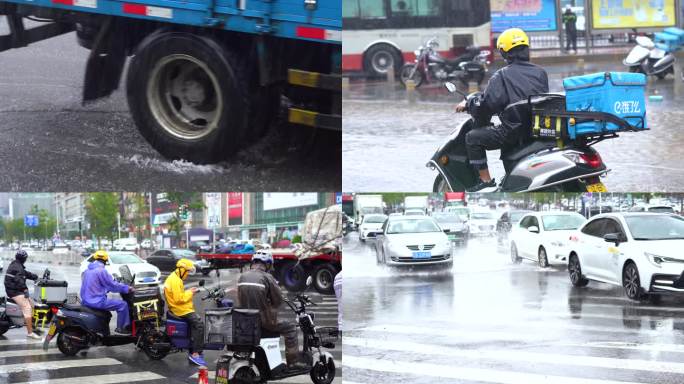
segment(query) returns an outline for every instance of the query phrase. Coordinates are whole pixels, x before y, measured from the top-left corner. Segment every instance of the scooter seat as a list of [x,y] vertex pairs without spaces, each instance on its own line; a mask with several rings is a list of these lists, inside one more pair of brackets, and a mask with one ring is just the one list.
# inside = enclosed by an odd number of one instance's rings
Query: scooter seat
[[110,311],[102,310],[76,304],[67,304],[63,306],[64,309],[74,311],[80,312],[89,313],[102,318],[111,319],[112,315]]
[[261,338],[278,338],[282,335],[280,333],[262,328],[261,331]]
[[502,158],[503,161],[508,161],[513,162],[518,161],[525,157],[542,150],[555,148],[555,142],[551,141],[534,141],[527,145],[511,151],[511,152],[505,154]]

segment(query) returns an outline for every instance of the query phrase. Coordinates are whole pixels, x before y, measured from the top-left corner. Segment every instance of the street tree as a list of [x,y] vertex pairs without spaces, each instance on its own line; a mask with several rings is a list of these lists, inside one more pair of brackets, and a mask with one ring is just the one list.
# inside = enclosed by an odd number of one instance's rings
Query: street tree
[[90,225],[90,229],[92,233],[97,239],[97,245],[99,249],[99,245],[100,239],[104,237],[112,239],[117,229],[117,214],[119,211],[119,197],[118,193],[104,192],[87,193],[85,203],[86,217]]

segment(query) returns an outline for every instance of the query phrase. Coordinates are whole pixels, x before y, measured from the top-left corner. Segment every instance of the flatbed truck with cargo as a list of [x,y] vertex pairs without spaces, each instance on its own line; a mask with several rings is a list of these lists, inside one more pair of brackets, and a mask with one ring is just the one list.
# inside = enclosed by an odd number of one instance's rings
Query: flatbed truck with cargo
[[127,58],[131,56],[126,75],[126,94],[132,118],[143,137],[162,155],[171,159],[183,159],[199,163],[212,163],[226,159],[230,154],[264,136],[279,115],[286,114],[288,122],[302,127],[308,140],[323,131],[341,136],[341,0],[0,0],[0,21],[4,15],[8,23],[9,34],[0,36],[0,53],[75,31],[78,44],[90,50],[85,71],[82,99],[86,103],[108,96],[120,86]]

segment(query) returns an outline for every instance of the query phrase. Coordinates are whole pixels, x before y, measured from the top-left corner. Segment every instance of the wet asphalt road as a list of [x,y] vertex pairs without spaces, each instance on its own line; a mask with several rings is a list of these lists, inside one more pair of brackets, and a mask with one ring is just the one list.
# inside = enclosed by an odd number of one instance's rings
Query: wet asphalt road
[[[197,383],[197,367],[189,363],[186,352],[173,353],[158,361],[149,360],[142,351],[137,351],[132,344],[113,347],[94,347],[71,358],[61,355],[53,339],[47,352],[42,351],[40,342],[26,342],[25,329],[12,329],[0,338],[0,383],[14,383],[41,382],[41,380],[62,384],[82,382],[103,383],[122,383],[133,382],[161,384],[166,383]],[[319,306],[310,310],[316,314],[316,323],[320,326],[337,326],[337,303],[334,296],[322,296],[313,291],[308,293]],[[27,269],[35,273],[41,272],[46,267],[50,268],[53,279],[65,279],[69,282],[68,293],[77,293],[80,289],[80,274],[77,266],[61,266],[27,263]],[[218,279],[213,271],[208,277],[190,276],[185,287],[197,286],[200,279],[205,279],[207,289],[211,289],[218,284]],[[232,270],[222,270],[220,277],[221,287],[234,288],[239,274]],[[221,355],[221,351],[205,351],[205,359],[208,364],[212,384],[217,358]],[[337,377],[333,383],[341,384],[341,346],[331,351],[337,363]],[[294,384],[312,383],[308,375],[291,378],[278,382]],[[194,301],[196,311],[201,314],[211,304],[201,301],[197,294]],[[292,312],[283,308],[280,312],[280,316],[294,317]],[[114,329],[116,313],[115,313],[109,327]],[[0,294],[4,295],[4,285],[0,290]],[[233,298],[234,290],[228,295]],[[163,280],[169,273],[163,273]],[[88,376],[99,376],[94,379]]]
[[[378,80],[363,81],[354,79],[343,96],[343,191],[427,191],[432,189],[437,172],[424,166],[449,134],[469,117],[465,114],[458,114],[453,111],[454,105],[461,101],[461,97],[448,94],[445,88],[435,85],[416,90],[418,101],[409,105],[404,89],[398,81],[393,88]],[[647,102],[647,121],[651,131],[621,134],[619,138],[607,140],[595,145],[611,172],[603,180],[609,191],[667,191],[674,192],[684,190],[684,167],[680,160],[684,155],[684,132],[681,128],[684,123],[684,111],[680,108],[684,97],[684,83],[669,75],[663,80],[649,79],[647,95],[657,93],[663,96],[663,102]],[[545,66],[549,74],[551,92],[562,91],[562,78],[582,74],[574,64]],[[610,70],[625,71],[620,62],[586,62],[583,73],[590,73]],[[505,174],[497,151],[488,151],[489,168],[498,181]]]
[[344,241],[345,264],[344,321],[344,379],[350,383],[494,383],[605,384],[646,383],[671,384],[684,382],[684,300],[665,298],[659,304],[630,302],[620,288],[594,282],[581,289],[573,288],[563,267],[543,269],[528,261],[515,265],[510,262],[507,245],[497,246],[495,238],[471,240],[467,247],[455,249],[453,270],[449,273],[389,270],[376,266],[373,243],[360,244],[355,233],[351,233]]
[[[225,190],[246,191],[320,191],[341,190],[341,162],[339,150],[321,150],[315,154],[289,150],[288,136],[290,131],[282,122],[273,127],[271,134],[253,146],[241,145],[243,150],[224,163],[215,165],[198,165],[184,161],[170,161],[160,156],[138,132],[129,113],[125,97],[125,78],[121,83],[121,88],[109,98],[86,106],[81,105],[82,84],[88,51],[78,45],[73,33],[21,48],[0,53],[0,161],[3,165],[0,181],[3,191],[107,191],[172,189],[188,191]],[[0,16],[0,35],[5,33],[6,21]]]

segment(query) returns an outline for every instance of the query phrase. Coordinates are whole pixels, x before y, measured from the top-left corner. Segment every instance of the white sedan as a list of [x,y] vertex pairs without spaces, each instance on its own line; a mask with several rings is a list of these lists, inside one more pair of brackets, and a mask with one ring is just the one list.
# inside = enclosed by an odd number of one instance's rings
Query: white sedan
[[684,293],[684,256],[681,252],[684,247],[684,219],[676,215],[655,213],[609,213],[596,216],[583,225],[571,242],[568,269],[571,283],[575,286],[586,286],[590,280],[622,286],[629,299],[638,300],[649,294]]
[[375,233],[381,230],[383,223],[387,220],[387,216],[383,214],[366,214],[363,218],[358,230],[359,236],[359,240],[363,242],[369,238],[369,237],[373,238],[375,237]]
[[[120,267],[124,265],[128,266],[131,274],[135,276],[135,285],[145,284],[156,285],[160,283],[161,273],[157,267],[140,258],[135,254],[131,252],[108,252],[109,260],[105,267],[108,272],[115,278],[121,276]],[[80,266],[81,275],[87,269],[89,264],[94,260],[92,255],[83,260]]]
[[494,233],[496,229],[497,219],[493,211],[487,209],[481,210],[472,210],[470,214],[469,227],[469,232],[471,236],[483,236],[490,235]]
[[586,220],[583,215],[573,212],[534,212],[524,215],[517,224],[513,225],[511,231],[511,258],[514,263],[519,263],[522,258],[537,261],[540,267],[547,267],[551,264],[566,263],[568,254],[567,249],[570,237]]

